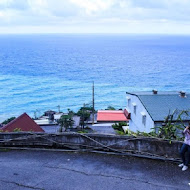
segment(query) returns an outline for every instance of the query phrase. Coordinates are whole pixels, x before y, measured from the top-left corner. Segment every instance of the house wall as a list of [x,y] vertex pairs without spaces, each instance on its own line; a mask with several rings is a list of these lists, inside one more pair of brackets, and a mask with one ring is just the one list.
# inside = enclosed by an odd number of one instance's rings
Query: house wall
[[[127,109],[130,114],[131,112],[131,119],[129,121],[129,129],[132,131],[136,132],[138,131],[143,132],[147,132],[147,133],[152,131],[151,127],[152,128],[154,128],[154,123],[148,112],[147,112],[145,108],[137,96],[127,94],[127,98],[129,98],[130,98],[130,102],[128,102],[128,99],[125,101],[127,101],[127,105],[126,109]],[[143,123],[143,116],[142,114],[143,112],[146,116],[146,121],[144,125]],[[136,103],[136,115],[134,112],[134,106]]]

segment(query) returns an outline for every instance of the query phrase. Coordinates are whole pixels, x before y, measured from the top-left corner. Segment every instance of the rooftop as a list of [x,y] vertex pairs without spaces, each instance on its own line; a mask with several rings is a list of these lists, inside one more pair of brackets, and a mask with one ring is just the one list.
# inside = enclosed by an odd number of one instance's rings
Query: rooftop
[[27,131],[40,132],[44,132],[44,130],[38,125],[25,113],[24,113],[18,117],[0,129],[2,129],[4,131],[12,132],[16,129],[20,129],[22,131]]
[[124,110],[98,110],[97,117],[97,121],[113,122],[116,121],[128,121],[127,116],[126,118],[126,114]]

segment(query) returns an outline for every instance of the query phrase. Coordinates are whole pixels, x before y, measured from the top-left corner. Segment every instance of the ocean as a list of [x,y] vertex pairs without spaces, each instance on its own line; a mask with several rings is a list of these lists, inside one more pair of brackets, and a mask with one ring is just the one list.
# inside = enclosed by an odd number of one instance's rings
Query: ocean
[[190,92],[190,36],[150,35],[86,34],[39,34],[23,35],[0,35],[0,122],[12,116],[17,116],[26,111],[33,118],[35,111],[39,117],[45,110],[58,110],[57,106],[60,105],[62,111],[66,112],[68,108],[76,111],[85,103],[92,104],[92,83],[94,80],[95,88],[95,109],[104,109],[110,105],[116,108],[125,108],[126,104],[126,91],[150,91],[153,89],[160,91],[181,91]]

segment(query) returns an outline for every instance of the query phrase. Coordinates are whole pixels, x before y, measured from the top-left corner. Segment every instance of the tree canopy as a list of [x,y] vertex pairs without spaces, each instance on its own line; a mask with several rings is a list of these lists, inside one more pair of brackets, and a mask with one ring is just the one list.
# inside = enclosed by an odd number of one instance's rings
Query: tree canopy
[[61,128],[60,127],[60,132],[63,132],[63,126],[65,129],[66,132],[67,130],[67,129],[73,126],[74,122],[72,118],[72,115],[68,114],[69,115],[62,115],[58,123],[60,124]]
[[117,110],[112,106],[108,106],[106,110]]
[[2,122],[2,124],[6,124],[5,125],[7,124],[16,118],[17,117],[12,117],[10,118],[9,118]]

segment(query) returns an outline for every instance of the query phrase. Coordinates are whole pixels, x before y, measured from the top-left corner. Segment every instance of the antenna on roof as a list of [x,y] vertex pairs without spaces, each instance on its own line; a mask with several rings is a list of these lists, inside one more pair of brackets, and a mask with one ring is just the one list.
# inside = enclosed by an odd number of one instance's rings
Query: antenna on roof
[[34,111],[34,119],[37,119],[36,111]]

